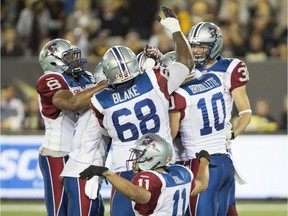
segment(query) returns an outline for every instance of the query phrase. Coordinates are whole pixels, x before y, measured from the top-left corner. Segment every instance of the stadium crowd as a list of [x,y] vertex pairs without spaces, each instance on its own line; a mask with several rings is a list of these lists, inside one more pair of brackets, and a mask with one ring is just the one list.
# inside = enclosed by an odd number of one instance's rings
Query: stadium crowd
[[173,40],[154,18],[159,9],[159,5],[164,4],[170,6],[176,13],[179,18],[183,32],[186,36],[193,25],[200,21],[212,21],[221,28],[225,39],[224,49],[221,55],[226,56],[244,57],[249,61],[260,62],[272,57],[287,60],[287,1],[283,0],[240,0],[181,0],[177,1],[167,0],[94,0],[1,0],[1,23],[3,36],[1,42],[1,56],[38,56],[39,50],[47,41],[58,37],[65,38],[74,43],[82,50],[82,54],[90,61],[99,61],[102,56],[108,48],[116,44],[121,44],[129,47],[136,53],[142,51],[143,46],[147,44],[155,45],[164,53],[173,50]]
[[[169,5],[176,13],[180,21],[182,31],[186,37],[192,26],[200,21],[212,21],[221,28],[224,39],[224,48],[221,54],[225,57],[243,57],[248,62],[262,62],[269,58],[276,58],[287,62],[287,1],[283,0],[188,0],[136,0],[40,0],[1,0],[1,57],[32,56],[38,56],[40,48],[50,40],[59,37],[64,38],[70,41],[81,49],[83,57],[87,58],[88,62],[99,62],[106,50],[117,43],[128,47],[137,54],[142,51],[144,46],[148,44],[158,47],[162,53],[166,53],[174,49],[173,39],[167,32],[153,17],[159,12],[159,5]],[[15,111],[11,112],[11,104],[5,103],[5,97],[14,97],[13,86],[1,86],[1,128],[5,130],[34,129],[43,129],[43,124],[39,112],[36,98],[32,98],[27,102],[18,101],[17,110],[20,110],[17,118],[12,118],[12,124],[5,120],[12,113],[14,117]],[[257,117],[253,118],[248,130],[255,131],[274,131],[280,129],[287,129],[287,117],[285,122],[276,123],[271,117],[263,119]],[[270,126],[262,126],[258,129],[252,125],[258,125],[261,121]],[[287,115],[287,101],[283,109]],[[268,101],[263,101],[265,106]],[[269,112],[269,108],[264,112]]]

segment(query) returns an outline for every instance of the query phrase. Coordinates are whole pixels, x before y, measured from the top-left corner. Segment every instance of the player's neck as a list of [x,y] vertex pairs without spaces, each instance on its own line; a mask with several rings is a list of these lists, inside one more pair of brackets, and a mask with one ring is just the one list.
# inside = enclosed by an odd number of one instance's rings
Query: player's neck
[[165,168],[161,167],[156,169],[153,171],[160,172],[166,172]]
[[204,66],[204,68],[208,68],[212,66],[217,63],[217,59],[212,59],[208,61]]

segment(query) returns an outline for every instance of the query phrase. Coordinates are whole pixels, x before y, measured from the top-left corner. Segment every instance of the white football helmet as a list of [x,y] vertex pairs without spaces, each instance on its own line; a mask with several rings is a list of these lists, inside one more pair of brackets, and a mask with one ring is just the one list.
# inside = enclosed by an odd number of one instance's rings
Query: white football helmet
[[223,39],[221,31],[219,27],[213,23],[209,22],[201,22],[192,27],[192,28],[189,33],[188,38],[189,44],[190,42],[191,47],[193,47],[193,45],[207,45],[210,47],[208,52],[206,54],[205,52],[206,56],[205,58],[197,57],[193,52],[193,57],[195,65],[198,65],[203,66],[206,62],[219,56],[222,50],[223,46]]
[[130,148],[131,153],[129,158],[126,162],[127,170],[129,167],[129,163],[130,163],[135,160],[141,170],[153,170],[160,167],[166,166],[170,163],[172,156],[172,149],[170,144],[157,134],[150,134],[143,135],[141,138],[136,141],[131,149]]
[[71,44],[68,40],[59,38],[49,41],[41,50],[39,56],[39,62],[45,73],[49,71],[63,73],[72,74],[73,76],[77,76],[84,72],[86,68],[87,62],[86,58],[81,58],[81,53],[80,49],[76,46]]
[[104,80],[107,80],[107,78],[104,73],[103,70],[102,62],[101,62],[98,64],[97,65],[94,70],[94,75],[93,73],[95,81],[96,84]]
[[163,55],[162,59],[161,60],[161,66],[166,67],[171,64],[175,62],[176,60],[176,53],[175,51],[171,51]]
[[127,47],[123,46],[113,46],[113,47],[106,51],[106,52],[103,57],[102,64],[104,73],[106,76],[109,84],[114,85],[123,83],[128,81],[134,78],[140,74],[139,64],[138,63],[136,55],[134,54],[132,50]]

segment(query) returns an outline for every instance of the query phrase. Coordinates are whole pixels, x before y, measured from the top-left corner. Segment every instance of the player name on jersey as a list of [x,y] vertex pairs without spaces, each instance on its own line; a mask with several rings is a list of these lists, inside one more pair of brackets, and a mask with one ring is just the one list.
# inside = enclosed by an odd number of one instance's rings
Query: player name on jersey
[[191,90],[193,94],[204,92],[210,90],[208,89],[212,89],[221,85],[221,83],[219,79],[217,80],[213,77],[211,77],[209,78],[203,82],[198,84],[193,83],[193,84],[188,86],[190,90]]
[[133,86],[125,91],[117,93],[113,93],[112,96],[114,103],[115,104],[117,104],[133,98],[138,96],[141,94],[137,91],[136,86],[137,85],[133,85]]

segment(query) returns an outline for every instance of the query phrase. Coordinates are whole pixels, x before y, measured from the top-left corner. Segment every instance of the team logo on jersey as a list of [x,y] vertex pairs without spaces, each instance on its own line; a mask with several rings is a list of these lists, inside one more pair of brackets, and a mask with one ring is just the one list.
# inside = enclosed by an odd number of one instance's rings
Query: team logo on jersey
[[147,136],[143,139],[141,146],[142,145],[146,146],[146,148],[150,148],[157,151],[157,152],[161,152],[160,151],[157,147],[155,143],[155,139],[151,138],[153,137]]

